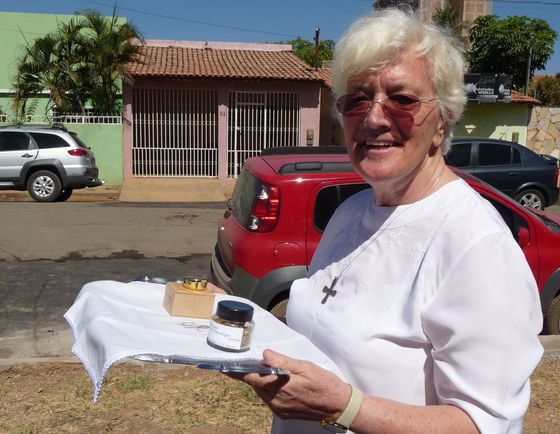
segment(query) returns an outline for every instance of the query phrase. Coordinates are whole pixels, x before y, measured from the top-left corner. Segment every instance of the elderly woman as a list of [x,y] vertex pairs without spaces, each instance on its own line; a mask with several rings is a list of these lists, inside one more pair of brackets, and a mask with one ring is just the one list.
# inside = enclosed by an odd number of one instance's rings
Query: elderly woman
[[307,278],[293,282],[287,312],[287,324],[308,338],[335,362],[345,380],[311,362],[292,359],[268,350],[263,355],[268,364],[290,370],[290,377],[249,375],[237,376],[251,385],[279,418],[274,419],[273,432],[291,433],[310,432],[418,432],[520,432],[529,400],[529,378],[543,353],[537,337],[542,323],[537,288],[523,254],[496,210],[446,167],[443,156],[448,149],[452,129],[462,112],[465,102],[463,83],[464,58],[450,35],[410,14],[397,10],[386,10],[357,20],[338,44],[334,64],[334,81],[344,128],[347,151],[354,168],[372,187],[346,200],[331,219],[313,259]]

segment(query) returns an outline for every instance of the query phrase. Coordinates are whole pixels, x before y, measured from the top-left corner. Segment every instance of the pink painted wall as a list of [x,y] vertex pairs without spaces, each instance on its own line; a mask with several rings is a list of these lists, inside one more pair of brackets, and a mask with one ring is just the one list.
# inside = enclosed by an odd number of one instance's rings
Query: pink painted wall
[[[319,146],[321,84],[317,82],[266,80],[255,81],[251,80],[203,80],[169,79],[159,77],[157,78],[136,78],[134,82],[134,88],[182,89],[217,89],[218,96],[218,179],[227,179],[227,116],[228,92],[233,91],[276,92],[298,92],[300,96],[300,135],[299,146]],[[132,123],[125,121],[123,125],[123,142],[124,178],[132,178]],[[125,84],[123,88],[123,100],[126,119],[131,121],[133,117],[132,94],[132,86]],[[313,138],[312,143],[307,144],[306,137],[309,131]]]

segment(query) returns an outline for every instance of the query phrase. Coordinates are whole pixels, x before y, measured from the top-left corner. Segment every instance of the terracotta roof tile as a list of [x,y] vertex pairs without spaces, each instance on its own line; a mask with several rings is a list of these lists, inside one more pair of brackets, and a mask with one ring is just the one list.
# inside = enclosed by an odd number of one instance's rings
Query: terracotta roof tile
[[321,75],[311,67],[301,60],[291,51],[265,51],[234,49],[197,48],[180,47],[142,46],[138,60],[128,65],[130,73],[134,76],[153,76],[204,78],[267,79],[322,81]]
[[541,101],[537,99],[530,96],[526,96],[521,93],[514,90],[512,90],[511,93],[511,103],[523,103],[537,105],[541,105],[542,103]]

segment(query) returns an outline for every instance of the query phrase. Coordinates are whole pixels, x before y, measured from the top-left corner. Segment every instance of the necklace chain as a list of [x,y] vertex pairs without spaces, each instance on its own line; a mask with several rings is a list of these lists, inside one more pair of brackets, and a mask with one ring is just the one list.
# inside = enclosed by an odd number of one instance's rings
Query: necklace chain
[[348,269],[362,253],[386,231],[390,228],[390,224],[394,222],[406,212],[415,206],[416,204],[429,195],[440,179],[445,167],[445,165],[440,171],[434,182],[422,194],[419,199],[391,219],[376,232],[371,240],[370,240],[347,262],[339,273],[333,278],[330,287],[324,286],[322,292],[326,294],[320,303],[325,304],[330,295],[333,297],[338,293],[334,288]]

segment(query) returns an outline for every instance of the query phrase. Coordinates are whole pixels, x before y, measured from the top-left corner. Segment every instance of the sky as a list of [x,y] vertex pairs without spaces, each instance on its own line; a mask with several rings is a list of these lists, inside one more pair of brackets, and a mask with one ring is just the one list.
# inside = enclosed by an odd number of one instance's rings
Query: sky
[[[280,42],[300,37],[313,41],[316,27],[320,29],[320,39],[338,40],[353,21],[370,10],[374,0],[226,0],[117,0],[117,15],[124,16],[139,28],[147,39],[163,39],[238,42]],[[493,13],[501,17],[512,15],[522,15],[534,18],[544,18],[558,33],[555,46],[555,53],[541,73],[560,73],[560,0],[493,0]],[[102,14],[109,15],[113,12],[114,0],[0,0],[0,12],[14,12],[72,14],[76,11],[90,8],[99,10]]]

